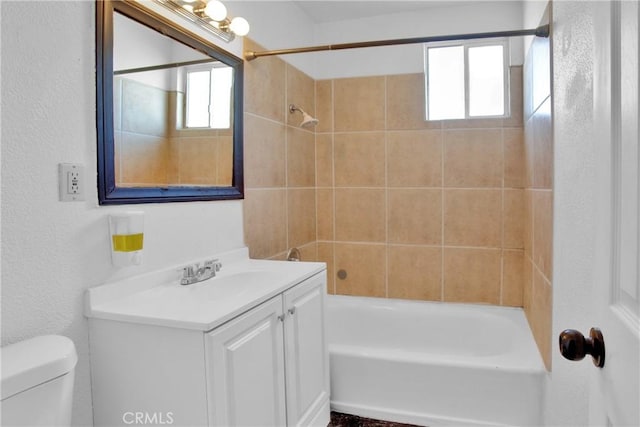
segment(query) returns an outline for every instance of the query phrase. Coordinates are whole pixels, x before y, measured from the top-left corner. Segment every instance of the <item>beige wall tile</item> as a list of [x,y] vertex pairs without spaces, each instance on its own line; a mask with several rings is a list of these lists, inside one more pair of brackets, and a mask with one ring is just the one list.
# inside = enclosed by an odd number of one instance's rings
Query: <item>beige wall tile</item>
[[534,268],[533,275],[533,292],[532,305],[530,313],[529,322],[533,332],[534,337],[546,367],[550,372],[551,368],[552,322],[552,290],[550,285],[541,274],[539,270]]
[[334,189],[328,189],[320,188],[316,190],[317,204],[316,213],[317,211],[317,240],[325,240],[329,241],[334,240]]
[[221,186],[231,186],[233,179],[233,136],[222,136],[218,137],[217,168],[217,184]]
[[168,139],[161,137],[133,134],[122,132],[121,153],[121,161],[122,183],[138,185],[143,184],[167,184],[167,171]]
[[533,118],[534,134],[535,139],[533,150],[533,187],[540,188],[551,189],[553,185],[553,134],[551,114],[551,101],[548,97],[547,99],[534,114]]
[[285,147],[285,126],[281,124],[249,114],[244,114],[244,174],[245,186],[249,188],[272,187],[283,187],[285,183]]
[[314,240],[313,242],[303,245],[298,248],[300,252],[300,257],[302,261],[317,261],[317,244]]
[[438,247],[406,246],[388,246],[388,298],[394,298],[437,301],[442,301],[442,248]]
[[386,205],[385,200],[385,190],[381,189],[335,189],[335,234],[336,240],[341,241],[386,242],[385,222]]
[[270,260],[279,261],[286,261],[287,256],[287,252],[283,252],[279,253],[266,259]]
[[333,80],[320,80],[315,82],[316,95],[316,105],[315,109],[316,113],[316,117],[319,121],[319,122],[315,129],[316,132],[333,132]]
[[524,251],[520,250],[505,250],[503,253],[503,266],[502,289],[502,305],[506,306],[523,307],[523,302],[524,264],[525,264]]
[[524,249],[524,226],[525,214],[524,189],[504,189],[504,210],[503,214],[504,238],[503,247],[507,248]]
[[317,261],[321,262],[325,262],[327,265],[327,293],[332,294],[336,294],[335,287],[335,277],[336,275],[334,265],[334,246],[333,242],[317,242]]
[[503,123],[504,127],[523,127],[523,66],[512,66],[510,69],[510,117],[504,118]]
[[272,189],[258,190],[246,189],[245,198],[243,205],[244,211],[245,242],[249,248],[250,257],[259,259],[268,258],[285,251],[287,247],[286,231],[287,225],[285,220],[287,202],[285,189],[270,190]]
[[[285,119],[285,61],[275,56],[270,57],[265,57],[255,61],[245,61],[244,68],[244,108],[245,112],[250,112],[260,116],[284,123]],[[244,49],[248,51],[254,51],[263,50],[263,48],[246,37],[244,40]]]
[[534,178],[534,155],[535,135],[535,131],[533,123],[534,122],[533,117],[526,122],[524,130],[524,164],[525,168],[524,177],[525,187],[530,188],[533,186]]
[[391,189],[388,193],[388,241],[392,243],[442,245],[442,190],[438,189]]
[[444,244],[458,246],[497,247],[501,247],[502,239],[502,190],[444,190]]
[[319,187],[333,187],[333,134],[315,134],[316,154],[316,185]]
[[474,129],[472,130],[453,130],[444,132],[444,186],[449,187],[502,187],[503,178],[502,129]]
[[313,133],[293,127],[287,127],[287,187],[315,187],[315,138]]
[[291,126],[298,126],[302,121],[302,113],[298,112],[291,113],[288,109],[289,104],[293,104],[302,109],[310,115],[315,117],[315,83],[313,79],[301,71],[289,64],[286,64],[286,90],[287,96],[286,105],[287,109],[286,118],[286,123]]
[[541,190],[533,192],[533,258],[534,262],[549,281],[552,276],[552,263],[553,231],[552,227],[553,219],[553,193],[549,190]]
[[336,132],[345,131],[369,131],[384,130],[385,126],[385,77],[360,77],[334,80],[334,124]]
[[527,318],[531,318],[531,312],[533,304],[533,270],[534,266],[532,260],[525,253],[523,264],[523,307]]
[[179,175],[181,184],[212,185],[217,182],[217,159],[218,137],[198,137],[196,138],[180,138],[180,154]]
[[480,118],[476,119],[462,119],[442,120],[442,128],[447,130],[464,129],[469,129],[492,128],[497,129],[502,128],[503,124],[503,118]]
[[288,247],[300,247],[316,240],[316,202],[315,189],[288,189]]
[[498,305],[500,301],[501,259],[501,251],[496,249],[478,249],[444,248],[444,302],[486,303]]
[[419,131],[387,132],[387,144],[388,186],[393,187],[440,187],[442,183],[442,134],[440,130]]
[[345,270],[347,274],[346,279],[342,280],[336,277],[336,294],[351,295],[381,297],[386,297],[386,291],[385,281],[386,275],[386,245],[359,244],[351,244],[337,243],[334,245],[335,255],[335,265],[336,275],[339,270]]
[[506,128],[503,130],[504,146],[504,187],[511,188],[524,188],[525,184],[525,174],[526,172],[525,163],[524,128]]
[[531,189],[527,188],[524,193],[524,209],[523,232],[523,239],[525,254],[528,258],[533,258],[533,250],[532,246],[533,240],[533,193]]
[[423,72],[413,74],[393,75],[387,76],[386,102],[387,112],[386,111],[387,129],[392,130],[427,129],[440,129],[442,121],[427,121],[425,109],[425,85]]
[[368,133],[334,134],[334,152],[335,186],[385,186],[385,138],[383,132],[372,132]]

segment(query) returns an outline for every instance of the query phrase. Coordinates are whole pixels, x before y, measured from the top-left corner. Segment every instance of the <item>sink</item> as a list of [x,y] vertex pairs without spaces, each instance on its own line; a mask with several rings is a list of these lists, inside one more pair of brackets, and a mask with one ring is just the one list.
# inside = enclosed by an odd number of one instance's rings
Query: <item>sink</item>
[[221,274],[213,278],[194,285],[188,285],[184,287],[193,287],[193,293],[205,299],[236,298],[241,298],[262,288],[282,276],[270,271],[257,271],[240,271],[235,273]]

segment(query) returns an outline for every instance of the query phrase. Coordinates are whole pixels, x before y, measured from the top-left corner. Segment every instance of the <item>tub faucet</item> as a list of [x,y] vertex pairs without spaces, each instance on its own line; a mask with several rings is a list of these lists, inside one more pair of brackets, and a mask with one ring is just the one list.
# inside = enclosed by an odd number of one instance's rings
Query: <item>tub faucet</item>
[[219,272],[222,267],[222,263],[217,259],[212,259],[204,262],[202,266],[198,263],[187,266],[183,268],[183,276],[180,282],[181,285],[188,285],[196,283],[215,277],[217,272]]

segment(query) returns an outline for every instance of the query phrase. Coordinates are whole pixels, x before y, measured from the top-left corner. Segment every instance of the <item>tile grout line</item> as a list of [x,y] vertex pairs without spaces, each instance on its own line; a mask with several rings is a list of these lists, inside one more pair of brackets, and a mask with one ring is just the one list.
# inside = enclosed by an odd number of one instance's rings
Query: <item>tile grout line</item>
[[288,88],[288,67],[285,63],[284,72],[284,107],[284,113],[283,124],[285,128],[284,130],[285,146],[284,158],[285,176],[285,241],[286,239],[285,248],[285,256],[290,247],[289,230],[289,172],[288,163],[289,133],[287,130],[288,123],[287,122],[287,110]]
[[501,183],[502,181],[501,214],[501,244],[502,248],[501,255],[500,276],[499,299],[499,304],[504,305],[504,274],[505,254],[504,250],[506,245],[505,242],[505,223],[506,219],[505,210],[505,172],[505,165],[506,161],[505,156],[505,148],[504,127],[501,132],[501,138],[502,174]]
[[333,280],[333,290],[334,294],[337,294],[338,283],[337,280],[337,264],[336,247],[335,243],[336,239],[336,202],[335,179],[335,102],[334,83],[334,79],[330,80],[331,108],[331,158],[332,196],[333,202],[332,211],[332,256],[334,269]]
[[445,201],[445,193],[444,189],[445,181],[445,149],[444,134],[441,128],[439,134],[441,153],[440,159],[441,167],[441,175],[440,179],[442,188],[441,189],[441,238],[440,242],[441,262],[441,268],[440,301],[445,301]]
[[387,95],[388,87],[387,76],[384,76],[384,175],[385,207],[384,213],[385,225],[385,297],[389,299],[389,221],[389,212],[390,208],[389,203],[388,174],[388,141],[387,134],[388,136],[387,127]]

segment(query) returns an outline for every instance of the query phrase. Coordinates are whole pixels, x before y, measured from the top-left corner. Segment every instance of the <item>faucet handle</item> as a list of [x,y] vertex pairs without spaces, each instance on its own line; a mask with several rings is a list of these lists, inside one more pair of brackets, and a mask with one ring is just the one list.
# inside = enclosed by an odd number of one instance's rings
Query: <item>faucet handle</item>
[[215,272],[219,272],[222,266],[222,263],[218,260],[220,259],[213,259],[211,260],[205,261],[205,267],[210,268],[215,274]]

